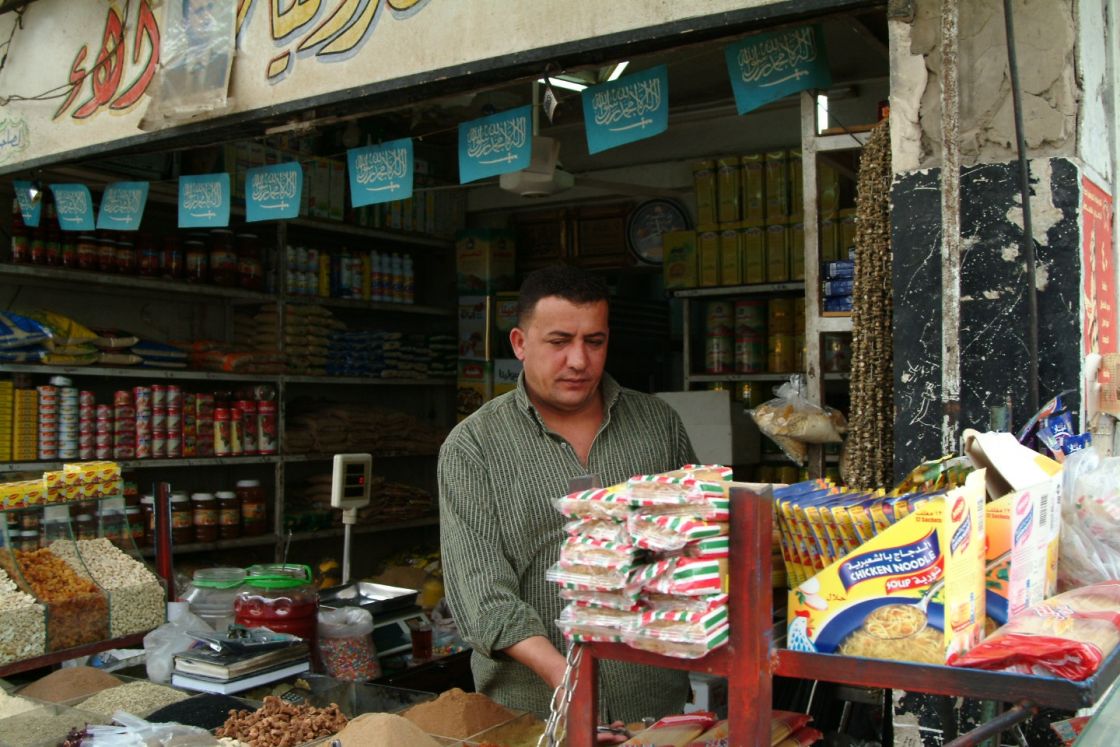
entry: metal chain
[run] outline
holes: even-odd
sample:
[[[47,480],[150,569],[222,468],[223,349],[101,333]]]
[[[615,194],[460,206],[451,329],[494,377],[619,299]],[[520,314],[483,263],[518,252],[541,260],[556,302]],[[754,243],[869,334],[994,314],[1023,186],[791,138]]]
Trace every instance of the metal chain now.
[[[583,653],[583,647],[577,643],[573,643],[569,648],[566,658],[566,669],[562,680],[553,693],[548,721],[544,732],[538,740],[537,747],[557,747],[561,745],[567,723],[568,711],[572,697],[578,683],[578,669]]]

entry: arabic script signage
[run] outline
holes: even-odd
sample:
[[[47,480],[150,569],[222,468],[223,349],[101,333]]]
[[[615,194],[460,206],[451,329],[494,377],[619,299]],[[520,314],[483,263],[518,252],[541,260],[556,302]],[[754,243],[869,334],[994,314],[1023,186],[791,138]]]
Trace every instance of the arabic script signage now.
[[[531,161],[531,106],[526,106],[459,124],[459,162],[460,182],[465,183],[527,168]]]
[[[581,95],[589,153],[594,154],[604,150],[651,137],[666,131],[668,123],[668,71],[664,64],[645,71],[586,89]]]
[[[407,199],[413,195],[413,144],[410,137],[375,146],[350,149],[347,154],[352,208],[373,204]]]
[[[58,221],[61,229],[67,231],[94,230],[94,221],[91,195],[88,187],[82,184],[52,184],[51,188],[54,198]]]
[[[96,227],[100,230],[109,229],[109,230],[134,231],[139,229],[148,194],[149,182],[118,182],[108,186],[102,195]]]
[[[725,49],[725,58],[734,93],[738,113],[742,115],[772,101],[803,90],[825,88],[831,85],[831,77],[820,26],[805,26],[778,32],[757,34]]]
[[[301,165],[295,162],[290,162],[249,169],[246,173],[246,201],[247,221],[252,222],[265,220],[298,218],[302,191],[303,172]]]
[[[181,176],[179,180],[178,215],[178,226],[184,228],[209,227],[224,227],[229,224],[230,206],[230,178],[228,173],[217,173],[213,174]]]

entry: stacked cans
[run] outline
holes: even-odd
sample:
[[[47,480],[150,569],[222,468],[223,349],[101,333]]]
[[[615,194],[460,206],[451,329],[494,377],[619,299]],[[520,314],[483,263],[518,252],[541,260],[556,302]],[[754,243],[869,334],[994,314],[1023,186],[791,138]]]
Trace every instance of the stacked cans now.
[[[136,413],[136,459],[142,459],[153,457],[153,430],[152,387],[138,386],[133,388],[133,395]]]
[[[236,403],[235,411],[240,413],[241,426],[241,443],[243,455],[258,455],[258,411],[257,402],[250,400],[242,400]]]
[[[80,451],[79,444],[79,424],[80,420],[79,397],[79,390],[71,386],[60,387],[59,395],[58,444],[59,449],[58,457],[63,460],[73,460],[79,458]]]
[[[198,456],[210,457],[215,455],[214,447],[215,439],[215,400],[213,394],[200,393],[195,395],[196,415],[195,421],[196,435],[196,449]]]
[[[111,459],[113,455],[114,423],[114,409],[112,405],[96,405],[94,430],[95,438],[95,458],[100,460]]]
[[[119,390],[114,394],[113,417],[113,444],[112,453],[114,459],[136,459],[137,433],[137,416],[133,392],[129,390]]]
[[[78,458],[82,460],[91,460],[97,458],[96,445],[96,416],[95,397],[92,391],[82,390],[79,395],[78,446]]]
[[[198,455],[197,425],[197,395],[190,393],[183,393],[182,398],[183,403],[182,418],[182,456],[187,457],[193,457]]]
[[[38,445],[38,455],[40,460],[54,460],[59,458],[59,387],[51,385],[37,386],[38,402],[38,424],[39,428]]]

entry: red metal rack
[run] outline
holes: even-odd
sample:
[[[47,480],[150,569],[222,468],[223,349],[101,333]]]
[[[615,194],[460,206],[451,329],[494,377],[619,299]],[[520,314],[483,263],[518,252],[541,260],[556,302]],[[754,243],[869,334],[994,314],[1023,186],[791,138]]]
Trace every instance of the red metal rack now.
[[[972,744],[1029,716],[1033,707],[1046,707],[1073,710],[1095,704],[1120,673],[1120,648],[1112,653],[1095,676],[1080,683],[1054,678],[792,651],[775,647],[772,615],[771,562],[772,501],[768,490],[753,490],[761,486],[734,485],[731,492],[730,594],[729,613],[732,624],[728,644],[699,660],[678,659],[637,650],[621,644],[585,644],[569,712],[569,747],[593,747],[598,719],[598,661],[608,659],[711,674],[728,678],[729,745],[769,745],[773,675],[818,680],[864,687],[904,689],[908,691],[991,700],[1017,704],[1014,715],[981,727],[952,744]]]

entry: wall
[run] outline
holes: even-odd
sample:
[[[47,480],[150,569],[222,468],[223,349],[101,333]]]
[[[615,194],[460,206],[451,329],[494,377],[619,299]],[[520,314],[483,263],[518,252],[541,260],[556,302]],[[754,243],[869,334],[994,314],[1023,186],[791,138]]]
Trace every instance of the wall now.
[[[1078,75],[1083,91],[1080,113],[1078,155],[1087,168],[1091,169],[1096,181],[1106,188],[1114,179],[1113,149],[1116,135],[1117,84],[1114,76],[1117,64],[1116,31],[1108,21],[1105,0],[1079,0],[1077,9],[1078,23],[1077,59]]]

